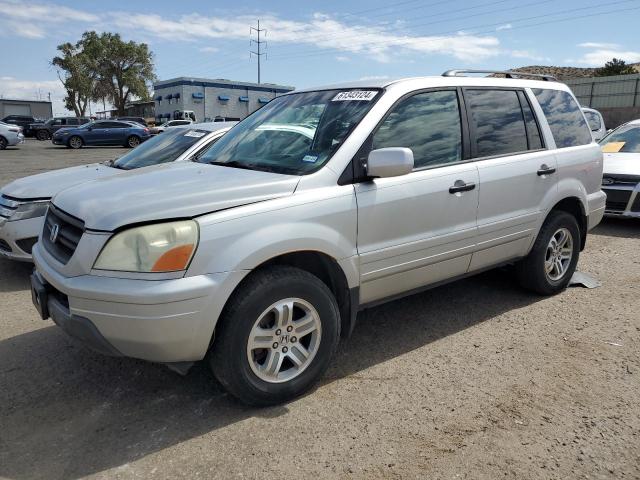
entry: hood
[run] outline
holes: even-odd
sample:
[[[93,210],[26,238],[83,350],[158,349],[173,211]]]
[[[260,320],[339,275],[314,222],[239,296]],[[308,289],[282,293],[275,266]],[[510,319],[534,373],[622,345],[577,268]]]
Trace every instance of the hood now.
[[[603,173],[606,177],[607,174],[612,175],[633,175],[640,176],[640,153],[605,153],[603,163]]]
[[[141,169],[127,171],[119,175],[80,184],[63,191],[54,197],[53,203],[62,210],[84,221],[86,228],[98,230],[111,231],[125,225],[165,219],[190,218],[215,211],[289,195],[293,194],[300,177],[266,172],[186,162],[174,162]]]
[[[114,175],[123,171],[100,164],[87,165],[67,168],[51,171],[22,178],[14,181],[10,183],[1,189],[2,194],[21,200],[36,199],[49,199],[59,192],[74,185],[99,178]]]

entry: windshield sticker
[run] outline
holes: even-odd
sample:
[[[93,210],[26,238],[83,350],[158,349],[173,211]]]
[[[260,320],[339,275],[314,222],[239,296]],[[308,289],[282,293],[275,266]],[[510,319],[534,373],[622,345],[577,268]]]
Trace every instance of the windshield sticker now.
[[[333,101],[370,101],[377,95],[378,91],[345,91],[337,94],[332,100]]]
[[[302,159],[303,162],[314,163],[317,161],[318,157],[319,156],[313,155],[305,155]]]
[[[602,149],[603,153],[618,153],[624,146],[626,142],[610,142],[603,146]]]
[[[190,130],[183,136],[188,137],[200,138],[202,137],[206,134],[203,132],[192,130]]]

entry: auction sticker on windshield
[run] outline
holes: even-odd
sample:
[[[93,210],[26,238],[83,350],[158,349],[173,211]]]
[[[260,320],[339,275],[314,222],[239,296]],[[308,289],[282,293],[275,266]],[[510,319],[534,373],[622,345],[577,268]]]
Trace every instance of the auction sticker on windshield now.
[[[205,132],[190,130],[183,136],[187,137],[190,137],[199,138],[205,135]]]
[[[371,101],[375,97],[378,92],[376,91],[345,91],[337,94],[332,100],[333,101]]]

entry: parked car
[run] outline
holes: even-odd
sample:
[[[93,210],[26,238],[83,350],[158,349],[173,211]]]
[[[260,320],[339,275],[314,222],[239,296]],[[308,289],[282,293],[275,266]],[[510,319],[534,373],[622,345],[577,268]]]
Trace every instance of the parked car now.
[[[43,141],[51,139],[55,132],[62,128],[72,127],[88,123],[92,120],[86,117],[54,117],[41,124],[32,124],[30,127],[37,139]]]
[[[589,230],[599,223],[604,213],[605,195],[601,190],[602,154],[569,87],[556,81],[464,77],[465,70],[439,76],[391,81],[367,81],[293,92],[278,97],[240,123],[194,162],[168,164],[71,187],[54,196],[39,242],[32,251],[37,270],[31,278],[34,304],[43,318],[51,317],[61,328],[100,352],[166,363],[184,373],[192,362],[206,358],[223,387],[244,402],[261,405],[284,402],[310,389],[328,367],[340,337],[350,335],[358,310],[500,265],[514,263],[522,286],[545,296],[563,291],[573,274]],[[291,125],[291,129],[264,129],[265,125]]]
[[[104,120],[87,123],[79,127],[73,127],[61,128],[52,135],[52,143],[56,145],[63,145],[74,149],[78,149],[84,146],[125,146],[133,148],[149,138],[151,135],[149,129],[135,122],[123,121]]]
[[[30,137],[34,134],[31,128],[31,124],[38,122],[35,118],[31,116],[17,115],[9,115],[4,117],[1,121],[7,124],[18,126],[22,128],[22,132],[25,137]]]
[[[44,217],[49,201],[56,193],[74,185],[119,174],[125,171],[170,162],[178,162],[191,159],[211,146],[235,124],[234,122],[221,123],[199,124],[173,129],[165,135],[151,139],[137,148],[130,151],[116,160],[55,170],[19,179],[4,186],[0,191],[0,256],[8,259],[24,261],[32,261],[31,252],[44,223]]]
[[[195,123],[189,119],[187,120],[171,120],[164,123],[155,127],[151,127],[150,132],[154,135],[164,132],[168,128],[179,126],[189,125]]]
[[[145,119],[141,117],[119,117],[115,120],[126,121],[131,121],[140,124],[144,126],[148,126],[148,125]]]
[[[18,126],[13,125],[2,122],[0,122],[0,150],[3,150],[7,148],[7,146],[12,146],[17,145],[24,142],[24,136],[22,132],[22,128]]]
[[[603,191],[607,194],[606,207],[606,213],[610,215],[640,218],[640,120],[634,120],[618,127],[602,139],[600,143],[604,152],[604,164],[602,184]]]
[[[588,123],[593,137],[595,141],[600,141],[607,133],[604,120],[600,112],[594,109],[583,107],[582,106],[582,110]]]

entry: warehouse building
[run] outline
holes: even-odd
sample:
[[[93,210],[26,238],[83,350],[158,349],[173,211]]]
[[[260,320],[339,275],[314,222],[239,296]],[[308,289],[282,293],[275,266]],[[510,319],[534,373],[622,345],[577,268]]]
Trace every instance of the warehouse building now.
[[[640,118],[640,73],[614,76],[569,79],[564,81],[573,91],[581,105],[599,110],[602,114],[607,128],[614,128],[628,121]]]
[[[0,119],[4,118],[10,115],[17,115],[31,117],[38,119],[45,120],[52,117],[52,103],[49,101],[27,100],[6,99],[0,98]]]
[[[277,96],[292,91],[295,87],[265,83],[260,84],[219,79],[211,79],[181,77],[158,82],[154,86],[155,116],[158,123],[175,117],[175,112],[194,111],[197,121],[232,120],[241,120]]]

